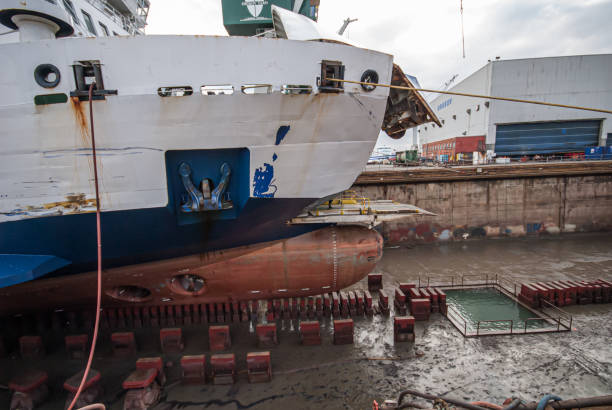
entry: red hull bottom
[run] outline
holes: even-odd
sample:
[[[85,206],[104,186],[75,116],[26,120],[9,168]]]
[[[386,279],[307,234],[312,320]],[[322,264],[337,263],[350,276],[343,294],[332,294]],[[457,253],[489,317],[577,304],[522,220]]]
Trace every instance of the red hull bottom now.
[[[335,226],[324,228],[288,239],[143,264],[126,266],[103,271],[103,307],[122,306],[201,304],[317,295],[336,291],[351,285],[369,274],[382,256],[383,240],[377,232],[360,226]],[[33,281],[2,289],[0,293],[1,300],[0,314],[20,313],[42,309],[89,307],[95,304],[96,284],[96,272]]]

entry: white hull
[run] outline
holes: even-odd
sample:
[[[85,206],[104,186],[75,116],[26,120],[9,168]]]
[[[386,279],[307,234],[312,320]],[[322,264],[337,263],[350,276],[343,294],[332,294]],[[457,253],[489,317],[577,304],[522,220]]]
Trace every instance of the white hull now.
[[[253,181],[257,169],[273,162],[275,198],[320,198],[340,192],[350,187],[370,155],[377,139],[385,111],[388,89],[379,87],[368,93],[357,85],[346,85],[343,94],[319,93],[316,82],[321,73],[321,60],[339,60],[346,66],[345,79],[359,81],[363,72],[369,69],[378,71],[380,83],[390,83],[392,57],[385,54],[338,44],[255,38],[188,36],[144,36],[129,38],[72,38],[0,45],[0,53],[3,57],[3,74],[0,78],[0,222],[43,216],[91,211],[93,202],[65,203],[76,195],[90,199],[94,197],[92,177],[91,141],[88,131],[88,101],[35,106],[33,100],[36,95],[55,93],[70,94],[76,87],[71,65],[82,60],[99,60],[102,64],[105,89],[118,89],[118,94],[93,103],[97,150],[100,156],[101,204],[103,211],[111,211],[163,207],[168,203],[165,152],[171,150],[215,150],[227,148],[248,148],[250,157],[250,197],[256,197]],[[56,65],[62,73],[59,85],[52,89],[41,88],[33,79],[33,68],[44,63]],[[192,86],[194,95],[179,97],[160,97],[156,89],[169,86]],[[235,87],[233,95],[201,95],[201,85],[227,85]],[[311,85],[314,92],[308,95],[286,95],[279,93],[282,85]],[[272,94],[242,94],[241,85],[272,84]],[[284,139],[276,146],[276,134],[280,126],[291,127]]]

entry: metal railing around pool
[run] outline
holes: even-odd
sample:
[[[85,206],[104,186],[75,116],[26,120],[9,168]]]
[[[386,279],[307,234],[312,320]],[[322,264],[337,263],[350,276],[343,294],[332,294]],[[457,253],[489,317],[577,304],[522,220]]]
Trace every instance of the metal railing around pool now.
[[[497,275],[479,274],[471,274],[473,275],[452,276],[439,278],[427,276],[423,277],[419,276],[417,279],[419,288],[424,287],[449,287],[472,286],[483,286],[497,283],[498,279]]]
[[[431,276],[418,277],[418,287],[461,288],[492,288],[512,299],[512,300],[537,316],[518,321],[512,319],[484,320],[475,322],[476,326],[476,332],[468,332],[468,321],[452,304],[448,304],[446,315],[453,325],[466,337],[472,337],[490,335],[506,335],[537,333],[544,333],[570,331],[573,323],[573,316],[546,300],[542,300],[544,308],[537,310],[521,302],[518,298],[521,285],[506,278],[501,278],[496,275],[483,274],[475,275],[451,276],[447,278],[442,278],[442,283],[438,277],[434,283]],[[484,323],[509,323],[509,329],[504,331],[503,326],[497,329],[490,330],[486,324],[483,328]],[[529,323],[545,321],[550,326],[529,328]],[[547,313],[544,309],[551,310],[554,314]],[[522,322],[522,327],[517,323]]]

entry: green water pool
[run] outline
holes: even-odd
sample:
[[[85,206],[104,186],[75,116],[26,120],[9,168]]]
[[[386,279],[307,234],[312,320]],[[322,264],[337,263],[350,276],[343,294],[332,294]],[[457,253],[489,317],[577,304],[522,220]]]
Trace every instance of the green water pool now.
[[[447,297],[447,304],[452,305],[467,322],[467,332],[476,332],[479,321],[495,320],[499,322],[480,322],[480,331],[510,331],[511,324],[509,320],[513,321],[512,326],[515,332],[525,329],[525,319],[537,317],[537,315],[522,306],[510,298],[493,288],[482,288],[478,289],[469,289],[445,290]],[[540,329],[550,327],[550,325],[545,319],[527,321],[527,329]],[[507,322],[501,322],[502,320],[508,320]]]

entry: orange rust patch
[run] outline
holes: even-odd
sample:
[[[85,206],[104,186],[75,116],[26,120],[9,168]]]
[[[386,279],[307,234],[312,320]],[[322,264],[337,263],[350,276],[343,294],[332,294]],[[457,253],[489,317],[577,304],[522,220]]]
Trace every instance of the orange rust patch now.
[[[80,194],[66,195],[66,201],[54,202],[48,203],[43,205],[44,209],[49,209],[57,207],[62,207],[68,209],[78,209],[82,207],[96,207],[96,199],[86,199],[85,194],[81,193]]]
[[[75,119],[80,131],[81,137],[85,145],[85,146],[89,146],[90,141],[88,123],[86,119],[82,104],[78,97],[71,97],[71,106],[75,115]]]

